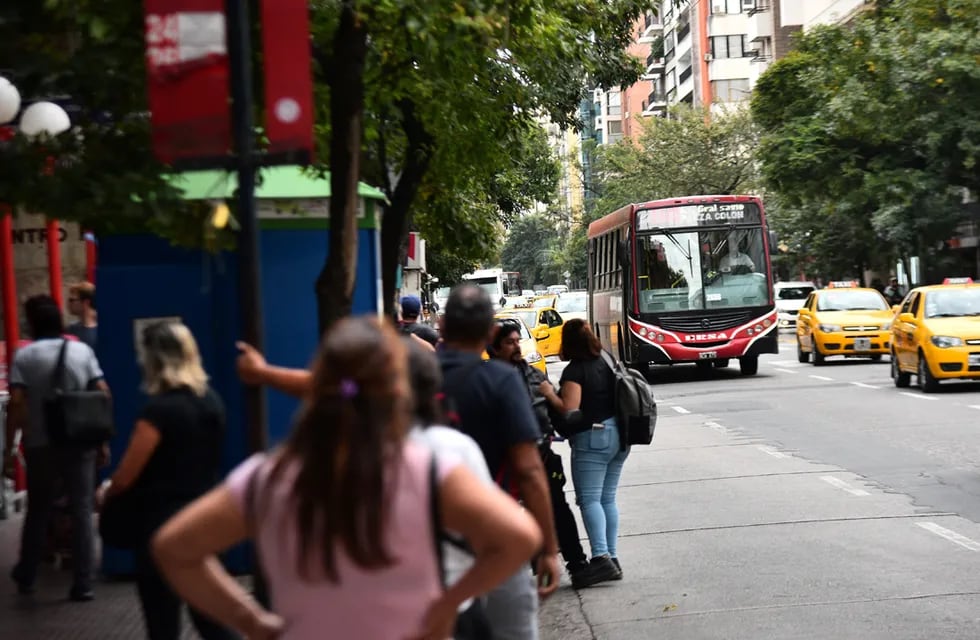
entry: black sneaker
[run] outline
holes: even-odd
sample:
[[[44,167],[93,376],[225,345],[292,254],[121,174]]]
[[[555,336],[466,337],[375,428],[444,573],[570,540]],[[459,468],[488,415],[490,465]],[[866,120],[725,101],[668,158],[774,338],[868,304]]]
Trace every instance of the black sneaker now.
[[[611,558],[611,560],[618,572],[618,577],[614,578],[614,580],[623,580],[623,574],[621,566],[618,558]]]
[[[608,555],[593,557],[588,566],[572,575],[572,588],[579,589],[592,586],[603,582],[615,580],[620,574],[616,567]]]
[[[587,568],[589,565],[588,561],[583,558],[583,559],[575,561],[569,562],[566,565],[566,570],[569,576],[573,576]]]
[[[95,599],[94,591],[90,588],[89,589],[72,587],[69,593],[69,600],[76,602],[89,602]]]
[[[26,582],[23,578],[19,570],[19,564],[12,569],[10,576],[17,586],[17,591],[19,595],[32,595],[35,591],[34,584]]]

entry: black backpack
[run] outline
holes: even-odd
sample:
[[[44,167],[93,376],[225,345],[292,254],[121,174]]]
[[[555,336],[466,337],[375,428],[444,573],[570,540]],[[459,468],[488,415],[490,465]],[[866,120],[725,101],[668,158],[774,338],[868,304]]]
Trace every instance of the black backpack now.
[[[636,370],[628,367],[623,362],[616,362],[607,352],[602,351],[601,356],[615,376],[614,399],[617,423],[627,445],[650,445],[653,438],[658,416],[657,405],[652,391],[643,374]]]

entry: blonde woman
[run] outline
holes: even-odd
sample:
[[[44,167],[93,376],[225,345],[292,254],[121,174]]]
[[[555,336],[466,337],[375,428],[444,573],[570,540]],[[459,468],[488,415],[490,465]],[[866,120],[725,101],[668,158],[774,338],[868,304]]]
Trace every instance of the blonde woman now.
[[[148,637],[152,640],[177,640],[180,634],[180,601],[159,573],[150,555],[149,543],[157,529],[171,516],[215,486],[219,480],[220,460],[225,428],[225,412],[220,397],[208,386],[208,377],[203,369],[197,345],[189,329],[180,322],[166,321],[148,326],[141,335],[141,362],[143,373],[143,389],[150,397],[138,417],[128,446],[112,476],[99,489],[96,500],[100,507],[122,496],[128,497],[127,505],[140,505],[127,514],[136,524],[134,548],[137,584]],[[231,638],[235,636],[191,609],[191,619],[204,640]]]

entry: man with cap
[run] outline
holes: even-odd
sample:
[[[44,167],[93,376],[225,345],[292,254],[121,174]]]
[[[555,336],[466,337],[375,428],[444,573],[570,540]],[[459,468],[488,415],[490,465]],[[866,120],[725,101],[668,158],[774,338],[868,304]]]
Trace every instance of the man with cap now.
[[[434,346],[437,345],[439,338],[438,333],[431,327],[425,324],[419,322],[422,306],[421,301],[418,296],[410,295],[406,295],[400,299],[401,314],[400,327],[403,334],[412,334]]]

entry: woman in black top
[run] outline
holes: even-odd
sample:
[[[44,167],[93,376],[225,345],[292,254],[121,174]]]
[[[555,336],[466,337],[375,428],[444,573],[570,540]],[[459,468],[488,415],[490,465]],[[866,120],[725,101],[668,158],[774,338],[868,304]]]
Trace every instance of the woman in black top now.
[[[580,410],[583,418],[578,424],[569,426],[569,440],[572,455],[571,466],[577,501],[580,507],[593,554],[589,567],[573,577],[573,587],[579,588],[623,577],[616,548],[619,520],[616,494],[623,466],[629,452],[629,446],[621,446],[621,439],[615,418],[614,395],[615,377],[611,368],[601,356],[601,346],[585,321],[573,318],[564,324],[562,335],[561,358],[570,362],[561,376],[561,397],[557,395],[549,383],[544,382],[540,388],[554,408],[562,413]]]
[[[225,426],[225,412],[220,397],[208,386],[208,378],[203,369],[197,345],[189,329],[180,322],[167,321],[150,325],[143,332],[141,342],[141,362],[144,378],[144,389],[150,397],[138,418],[127,449],[113,475],[100,487],[97,498],[99,506],[117,494],[135,492],[139,497],[140,511],[132,516],[140,519],[141,543],[134,549],[138,589],[148,636],[152,640],[177,640],[180,635],[180,601],[163,579],[150,556],[149,543],[155,531],[171,516],[215,486],[220,479],[220,462]],[[192,621],[201,636],[206,640],[236,637],[210,620],[191,610]]]

